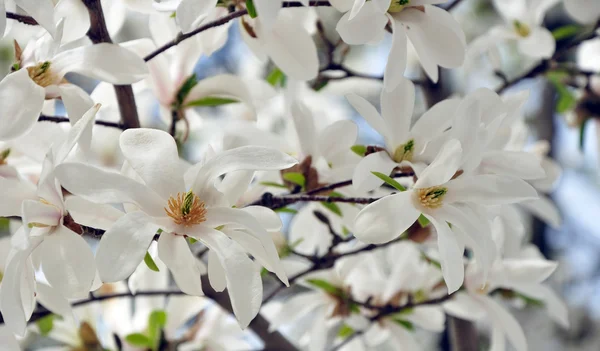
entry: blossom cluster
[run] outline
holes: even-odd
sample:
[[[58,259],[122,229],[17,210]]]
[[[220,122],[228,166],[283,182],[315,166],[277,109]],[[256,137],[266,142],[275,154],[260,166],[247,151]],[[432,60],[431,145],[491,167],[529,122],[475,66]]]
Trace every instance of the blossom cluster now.
[[[493,1],[506,23],[469,42],[443,0],[346,0],[285,2],[278,0],[175,0],[156,2],[149,0],[1,0],[0,33],[20,39],[23,29],[6,17],[37,24],[27,43],[15,40],[11,70],[0,82],[0,216],[11,220],[11,239],[0,241],[0,310],[4,324],[0,329],[0,343],[15,351],[31,332],[50,336],[74,348],[121,348],[117,344],[154,349],[171,341],[182,349],[248,349],[251,344],[243,330],[260,314],[270,321],[270,332],[281,331],[307,350],[423,349],[414,332],[416,327],[438,333],[445,329],[447,316],[490,323],[493,350],[505,350],[506,339],[518,351],[528,350],[524,332],[505,304],[545,307],[550,317],[565,328],[569,325],[566,305],[545,282],[558,267],[527,242],[523,214],[532,214],[554,227],[560,226],[561,216],[549,196],[562,170],[548,155],[548,142],[531,143],[523,109],[530,92],[498,94],[505,89],[482,88],[437,102],[423,113],[418,112],[419,87],[405,75],[411,56],[416,56],[428,81],[440,80],[440,67],[453,70],[487,55],[498,71],[502,57],[497,51],[498,39],[517,40],[519,52],[554,70],[557,39],[543,25],[544,15],[561,1]],[[378,109],[358,90],[344,95],[345,113],[337,121],[311,101],[329,81],[322,73],[328,70],[352,71],[333,61],[324,64],[314,38],[324,31],[316,25],[314,7],[331,6],[339,18],[334,28],[340,39],[328,53],[332,58],[337,45],[375,44],[391,32],[391,46],[383,74]],[[229,28],[236,19],[244,44],[255,57],[276,67],[266,79],[219,73],[199,80],[194,68],[200,57],[210,57],[228,42]],[[123,26],[125,10],[146,15],[150,36],[116,44],[110,38]],[[582,24],[598,21],[600,12],[597,2],[564,0],[567,13]],[[205,142],[199,163],[182,153],[188,140],[213,131],[221,140],[212,146]],[[598,40],[588,33],[578,63],[582,70],[597,72]],[[203,296],[208,289],[218,295],[226,289],[237,326]],[[197,107],[228,108],[237,117],[230,126],[199,114]],[[78,74],[99,82],[90,94],[76,83]],[[600,91],[589,74],[581,101]],[[29,325],[44,313],[61,316],[52,324]],[[380,142],[365,144],[359,136],[369,125]],[[278,292],[294,284],[301,286],[291,298],[274,299]],[[113,293],[139,297],[93,304]],[[280,106],[278,123],[264,117]],[[548,77],[565,91],[563,76]],[[141,297],[162,288],[165,296]],[[171,278],[178,290],[167,290]],[[15,15],[16,4],[25,15]],[[349,120],[354,113],[362,123]]]

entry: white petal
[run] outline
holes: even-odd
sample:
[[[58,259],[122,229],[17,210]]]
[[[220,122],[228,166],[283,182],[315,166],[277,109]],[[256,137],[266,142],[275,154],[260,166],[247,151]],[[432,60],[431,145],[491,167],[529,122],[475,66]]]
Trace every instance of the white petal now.
[[[444,200],[450,202],[470,202],[485,205],[495,205],[516,203],[528,200],[533,200],[538,198],[537,193],[533,187],[523,180],[514,177],[490,175],[479,175],[475,176],[462,176],[447,183],[448,192]]]
[[[54,16],[54,4],[49,0],[17,0],[13,1],[28,14],[32,17],[45,29],[49,32],[51,36],[54,36],[56,30]]]
[[[593,0],[568,0],[564,2],[565,8],[569,15],[581,23],[592,23],[597,20],[600,15],[600,5],[597,1]]]
[[[266,207],[260,206],[247,206],[239,209],[250,214],[259,222],[262,227],[269,231],[279,231],[282,227],[282,223],[280,218],[277,213],[270,209]]]
[[[71,306],[69,302],[65,297],[60,294],[58,290],[53,288],[48,285],[41,283],[37,283],[36,290],[37,292],[36,297],[38,302],[53,313],[61,316],[66,319],[73,318],[73,312]]]
[[[558,263],[542,259],[504,259],[502,263],[502,273],[505,281],[502,285],[518,287],[519,284],[541,283],[546,280],[555,271],[558,266]]]
[[[386,122],[377,111],[373,105],[363,98],[355,94],[349,94],[345,96],[348,101],[376,132],[383,136],[386,141],[386,145],[390,148],[394,146],[391,141],[392,139],[392,134],[396,131],[390,130],[392,129],[387,126]]]
[[[415,90],[414,85],[410,80],[402,78],[394,90],[389,91],[384,89],[381,94],[381,114],[386,124],[386,127],[390,129],[389,137],[391,145],[387,145],[394,149],[400,145],[406,143],[406,139],[410,128],[415,100]]]
[[[228,238],[222,233],[212,230],[213,231],[204,232],[196,238],[202,241],[211,250],[216,253],[226,273],[227,286],[234,313],[239,321],[240,327],[245,328],[257,314],[260,308],[262,301],[262,283],[258,267],[250,260],[245,252],[240,248],[238,244]]]
[[[349,151],[351,147],[355,144],[358,136],[358,127],[354,122],[346,120],[336,121],[328,126],[318,134],[317,140],[319,152],[328,162],[332,162],[336,157]]]
[[[4,348],[5,346],[5,351],[20,351],[21,349],[20,345],[12,331],[8,327],[4,326],[0,326],[0,344],[2,344]],[[6,18],[5,16],[2,17]]]
[[[291,109],[291,114],[295,129],[298,136],[302,158],[311,155],[316,158],[319,155],[317,149],[317,133],[315,128],[313,115],[306,105],[299,101],[296,100],[292,102]]]
[[[450,315],[455,316],[459,318],[471,321],[476,321],[481,319],[485,317],[486,311],[482,307],[479,301],[473,299],[468,293],[464,292],[458,292],[453,295],[451,300],[444,303],[443,306],[444,310]]]
[[[40,259],[42,263],[42,269],[46,278],[53,288],[59,291],[63,296],[71,298],[80,298],[88,295],[96,274],[96,267],[93,254],[91,249],[82,237],[65,227],[59,226],[49,235],[45,237],[43,242],[39,249]]]
[[[387,196],[363,208],[356,218],[354,224],[354,235],[361,241],[367,243],[380,244],[388,242],[399,236],[415,222],[421,213],[417,210],[413,204],[413,198],[414,194],[411,190]]]
[[[564,328],[569,328],[570,323],[569,318],[569,312],[566,304],[557,293],[547,286],[532,284],[525,289],[520,286],[519,292],[531,297],[539,299],[543,301],[546,310],[552,319]]]
[[[61,97],[69,118],[69,120],[72,126],[77,122],[94,106],[94,102],[86,92],[81,88],[72,84],[61,84],[59,87]],[[91,147],[93,123],[89,123],[83,132],[82,136],[80,138],[79,144],[84,152],[88,152]]]
[[[486,296],[477,296],[478,300],[482,301],[482,306],[488,311],[488,315],[494,325],[502,330],[517,351],[527,351],[527,342],[523,331],[517,320],[508,312],[494,300]]]
[[[266,30],[272,30],[277,20],[277,16],[282,6],[282,0],[255,0],[254,3],[256,10],[261,22],[264,26]]]
[[[351,14],[348,12],[342,16],[337,24],[336,29],[340,35],[343,41],[350,45],[360,45],[365,44],[380,36],[388,20],[385,14],[380,13],[375,9],[375,5],[371,2],[367,2],[354,18],[350,19]]]
[[[101,43],[99,44],[84,46],[62,52],[55,56],[52,62],[52,67],[56,67],[55,74],[61,78],[68,72],[76,72],[92,78],[104,81],[113,84],[131,84],[139,81],[146,77],[148,73],[148,69],[144,60],[134,53],[116,44]]]
[[[31,200],[25,200],[22,205],[23,219],[23,223],[26,228],[30,228],[28,224],[38,223],[47,226],[53,227],[58,225],[62,220],[62,212],[58,208],[53,205],[43,203],[39,201]]]
[[[541,27],[537,28],[534,28],[528,36],[518,41],[519,50],[524,54],[534,58],[546,59],[552,57],[556,48],[556,43],[552,33],[548,29]]]
[[[247,192],[255,173],[254,171],[238,171],[229,173],[224,176],[223,180],[217,187],[218,190],[226,196],[228,203],[234,204],[241,199],[243,195]]]
[[[178,6],[176,12],[176,18],[182,31],[184,34],[189,32],[196,28],[205,18],[210,10],[211,10],[216,6],[217,2],[216,0],[182,0]]]
[[[166,132],[154,129],[138,128],[124,131],[120,137],[120,146],[124,156],[135,171],[144,181],[147,186],[156,191],[163,199],[167,199],[171,196],[175,196],[181,192],[185,192],[185,187],[183,183],[183,173],[180,165],[176,142],[173,137]]]
[[[182,236],[169,233],[163,231],[158,241],[158,254],[160,258],[170,270],[177,285],[184,293],[197,296],[203,295],[201,280],[200,281],[201,272],[198,266],[198,262],[190,250],[186,239]]]
[[[79,0],[61,0],[56,4],[55,11],[55,17],[64,19],[64,26],[67,30],[63,31],[62,42],[64,44],[72,42],[85,36],[90,27],[90,16],[87,7]]]
[[[221,263],[217,254],[213,251],[209,249],[208,256],[208,274],[209,280],[211,285],[215,291],[220,292],[224,291],[227,286],[226,273]]]
[[[0,202],[0,217],[20,216],[23,201],[28,200],[37,200],[36,190],[33,185],[24,181],[17,179],[12,179],[0,177],[0,198],[3,198]]]
[[[0,306],[5,324],[12,332],[22,337],[26,330],[27,323],[26,320],[30,317],[26,313],[24,306],[27,302],[23,300],[22,290],[27,285],[23,285],[22,278],[28,258],[31,251],[16,251],[15,253],[7,264],[6,269],[3,276],[2,287],[0,291]],[[29,299],[34,301],[33,290]]]
[[[332,0],[330,2],[332,6],[333,7],[340,12],[344,13],[350,11],[353,5],[355,0]]]
[[[293,20],[287,12],[280,13],[272,30],[263,30],[259,21],[257,28],[259,38],[263,44],[265,50],[276,65],[287,75],[293,79],[303,81],[312,79],[316,77],[318,73],[319,64],[316,46],[309,33],[305,30],[301,24]]]
[[[354,189],[359,192],[367,192],[375,189],[382,185],[385,182],[371,172],[378,172],[388,175],[399,165],[392,160],[391,159],[386,151],[381,151],[369,155],[363,158],[356,167],[352,179]]]
[[[81,141],[87,147],[91,142],[91,129],[93,126],[93,122],[101,104],[96,104],[86,111],[77,122],[75,122],[64,140],[60,143],[52,145],[54,156],[52,160],[55,165],[64,161],[75,146],[75,145]]]
[[[327,350],[327,345],[329,330],[327,322],[328,322],[328,318],[327,314],[328,306],[324,306],[312,312],[313,318],[311,322],[309,345],[309,350]]]
[[[552,200],[544,196],[540,196],[540,198],[535,200],[524,201],[519,204],[529,211],[534,215],[538,217],[548,224],[554,228],[558,228],[561,226],[562,220],[560,213],[557,207]]]
[[[455,233],[453,232],[445,221],[439,221],[434,217],[424,214],[434,226],[437,232],[437,238],[438,248],[440,255],[440,263],[442,267],[442,271],[448,290],[448,294],[455,292],[462,286],[464,278],[464,273],[463,256],[464,248],[459,245],[458,240]]]
[[[7,21],[6,14],[5,0],[0,0],[0,37],[4,37],[6,30]]]
[[[492,151],[487,153],[482,160],[480,167],[481,172],[485,173],[501,175],[511,175],[526,180],[543,178],[545,176],[545,172],[540,163],[540,158],[533,154],[527,152],[509,151]]]
[[[96,256],[96,261],[98,268],[98,272],[102,281],[107,283],[120,281],[125,279],[131,275],[142,261],[159,227],[151,222],[151,218],[142,212],[131,212],[117,220],[103,235],[98,246]]]
[[[44,89],[36,84],[30,79],[26,69],[22,69],[14,73],[8,74],[0,83],[0,123],[2,127],[0,130],[0,140],[8,140],[13,139],[25,134],[33,128],[41,112],[45,96]]]
[[[443,309],[439,306],[419,306],[414,308],[413,312],[406,316],[407,320],[426,330],[429,330],[435,332],[440,332],[444,331],[445,327],[445,315]]]
[[[57,166],[55,173],[62,186],[71,192],[93,202],[118,204],[121,203],[131,203],[135,204],[151,216],[164,216],[164,206],[166,205],[159,195],[151,189],[140,183],[117,173],[112,172],[108,172],[102,169],[79,163],[66,163]]]
[[[92,202],[77,196],[68,196],[65,201],[65,207],[68,212],[76,223],[94,228],[106,230],[111,227],[112,224],[125,214],[125,213],[109,205]]]
[[[197,85],[195,85],[189,93],[184,102],[184,105],[203,98],[210,96],[212,96],[235,99],[247,105],[251,110],[254,115],[256,113],[253,99],[246,82],[238,76],[226,74],[219,75],[200,80]]]
[[[323,298],[322,294],[313,291],[309,291],[304,293],[298,294],[289,298],[281,308],[270,320],[269,331],[274,331],[278,329],[283,325],[288,325],[295,322],[304,316],[311,314],[318,307],[327,302]]]
[[[461,160],[462,150],[460,143],[457,140],[453,139],[447,142],[430,165],[422,171],[415,185],[416,188],[426,188],[447,183],[455,174],[458,169]]]
[[[430,138],[440,134],[451,126],[452,122],[451,116],[455,115],[455,112],[462,100],[458,99],[447,99],[438,103],[433,106],[419,118],[418,118],[411,130],[411,134]]]
[[[404,77],[404,73],[406,69],[407,61],[407,36],[403,25],[390,16],[391,20],[393,33],[392,38],[392,44],[388,58],[384,74],[384,85],[386,91],[394,90]]]

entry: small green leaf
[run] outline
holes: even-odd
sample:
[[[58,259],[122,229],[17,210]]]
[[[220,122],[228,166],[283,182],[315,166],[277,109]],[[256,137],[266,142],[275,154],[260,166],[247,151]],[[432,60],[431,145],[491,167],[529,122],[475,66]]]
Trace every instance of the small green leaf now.
[[[552,34],[555,40],[558,41],[577,35],[581,29],[581,27],[576,25],[568,25],[562,26],[552,31]]]
[[[392,178],[382,173],[373,171],[374,172],[370,172],[382,180],[389,185],[402,192],[406,190],[406,188]]]
[[[438,268],[439,269],[441,269],[441,265],[439,261],[433,259],[423,253],[422,252],[421,257],[422,259],[430,264],[431,264]]]
[[[143,334],[139,333],[133,333],[126,336],[125,339],[126,342],[133,346],[146,347],[151,347],[153,346],[149,338]]]
[[[421,214],[418,219],[419,226],[420,225],[423,229],[424,228],[431,222],[422,214]]]
[[[282,175],[282,178],[287,181],[293,183],[302,187],[304,187],[306,180],[303,174],[295,172],[287,172]]]
[[[329,194],[329,197],[336,198],[343,198],[346,197],[342,194],[338,192],[337,192],[334,191]]]
[[[286,80],[286,76],[285,75],[280,69],[276,67],[271,72],[267,77],[266,79],[268,83],[275,87],[278,85],[282,87],[285,87]]]
[[[198,242],[198,240],[192,237],[188,236],[187,239],[190,245],[191,244],[196,244],[194,243]]]
[[[343,296],[343,291],[339,288],[324,280],[318,279],[307,279],[306,282],[316,287],[325,291],[330,294],[338,296]]]
[[[14,63],[12,67],[14,71],[18,71],[20,68],[20,64],[18,63]]]
[[[40,331],[41,335],[46,336],[52,331],[53,327],[54,320],[56,316],[52,314],[49,315],[44,317],[35,322],[36,323]]]
[[[165,311],[159,310],[154,310],[150,315],[148,319],[148,338],[151,343],[153,349],[157,349],[160,339],[161,330],[165,327],[167,320],[167,315]]]
[[[246,0],[246,6],[248,14],[251,18],[255,18],[257,17],[257,13],[253,2],[252,0]]]
[[[566,86],[563,82],[563,79],[568,76],[568,73],[560,71],[555,71],[551,72],[547,72],[546,76],[550,82],[554,85],[558,95],[558,99],[556,105],[556,111],[559,113],[563,113],[567,111],[572,109],[576,104],[577,100],[574,95]]]
[[[289,244],[289,247],[293,249],[298,246],[302,241],[303,243],[304,238],[300,238],[293,242],[294,243]]]
[[[264,186],[276,187],[281,188],[286,188],[287,190],[287,186],[285,186],[285,185],[273,182],[264,181],[259,183],[260,184]]]
[[[355,145],[351,147],[351,151],[362,157],[364,157],[367,151],[367,147],[364,145]]]
[[[158,272],[159,272],[159,269],[155,262],[149,253],[147,252],[144,258],[144,261],[148,268],[153,271]]]
[[[313,88],[315,91],[319,91],[328,85],[329,81],[329,79],[324,78],[318,78],[313,85]]]
[[[239,100],[234,99],[217,97],[213,96],[210,96],[189,102],[184,107],[210,107],[217,106],[239,102]]]
[[[346,237],[350,235],[351,233],[351,232],[345,225],[343,226],[342,227],[342,236]]]
[[[579,128],[579,147],[581,151],[584,151],[585,139],[585,130],[587,123],[588,120],[586,118],[581,124]]]
[[[523,300],[526,304],[526,305],[536,307],[544,307],[545,305],[544,301],[527,296],[517,292],[515,292],[516,296]]]
[[[348,325],[347,324],[343,324],[338,332],[338,337],[344,339],[348,337],[353,334],[354,334],[354,329]]]
[[[190,92],[198,83],[197,79],[196,74],[193,74],[187,78],[184,82],[179,90],[176,95],[176,100],[175,104],[180,107],[183,103],[183,102]]]
[[[279,208],[274,210],[275,212],[282,213],[286,213],[297,214],[298,212],[297,210],[285,207],[281,208]]]
[[[11,149],[9,148],[0,153],[0,161],[2,161],[6,160],[9,156],[11,152]]]
[[[269,271],[263,267],[261,270],[261,274],[260,272],[261,277],[264,277],[268,275],[269,273]]]
[[[332,202],[321,202],[322,205],[329,210],[335,214],[341,217],[342,216],[342,212],[338,205]]]
[[[410,322],[405,320],[397,319],[392,319],[394,322],[401,326],[410,331],[414,331],[414,327],[413,323]]]

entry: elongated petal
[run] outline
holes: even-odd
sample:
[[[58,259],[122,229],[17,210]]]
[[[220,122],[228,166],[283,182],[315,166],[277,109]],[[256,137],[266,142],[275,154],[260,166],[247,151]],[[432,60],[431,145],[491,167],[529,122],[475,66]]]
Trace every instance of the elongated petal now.
[[[5,1],[4,0],[0,0],[0,37],[4,37],[6,30],[7,20],[6,16],[6,12]]]
[[[256,9],[256,11],[260,19],[266,30],[272,30],[277,20],[277,16],[282,5],[282,0],[255,0],[254,2]]]
[[[178,287],[187,294],[199,296],[203,295],[202,286],[200,278],[202,272],[200,271],[197,260],[192,253],[185,238],[181,236],[165,232],[163,232],[158,241],[158,254],[160,258],[170,270]]]
[[[282,305],[280,310],[270,319],[269,331],[274,331],[280,328],[281,326],[295,323],[298,319],[311,313],[318,307],[328,302],[323,299],[323,295],[318,292],[312,291],[308,291],[308,292],[296,295],[290,298]]]
[[[20,7],[28,14],[32,17],[54,37],[56,30],[54,16],[54,5],[51,0],[15,0],[14,2]]]
[[[266,207],[260,206],[245,206],[247,207],[241,208],[241,210],[250,214],[255,218],[262,227],[269,231],[277,231],[281,230],[282,226],[281,218],[272,210]]]
[[[394,147],[392,140],[392,134],[396,131],[390,130],[386,122],[377,111],[373,105],[363,98],[355,94],[349,94],[345,96],[348,101],[376,132],[383,136],[386,141],[386,145],[390,148]]]
[[[531,284],[527,286],[520,286],[519,291],[527,296],[542,300],[544,303],[545,308],[550,317],[556,322],[564,328],[569,328],[570,323],[569,318],[569,313],[567,305],[555,291],[544,285]]]
[[[411,134],[424,137],[428,139],[440,134],[452,125],[452,115],[453,117],[461,101],[460,99],[446,99],[434,105],[416,121],[411,130]]]
[[[88,295],[96,274],[96,266],[91,249],[82,237],[65,227],[59,226],[49,235],[45,237],[43,242],[39,249],[40,259],[42,263],[42,269],[46,278],[53,288],[57,289],[63,296],[71,298],[80,298]]]
[[[62,186],[71,192],[93,202],[118,204],[121,203],[131,203],[135,204],[151,216],[164,216],[166,203],[153,190],[138,182],[117,173],[109,172],[99,168],[79,163],[67,163],[57,166],[55,173]]]
[[[402,144],[407,143],[406,139],[410,128],[414,106],[415,98],[415,91],[414,84],[408,79],[400,78],[397,87],[390,91],[384,90],[381,94],[381,110],[382,116],[385,121],[386,125],[390,130],[390,137],[391,147],[395,148]]]
[[[116,44],[101,43],[93,45],[83,46],[62,52],[56,55],[52,62],[52,69],[55,69],[54,73],[61,79],[67,72],[76,72],[92,78],[104,81],[113,84],[131,84],[139,81],[146,77],[148,73],[148,69],[144,60],[134,53]]]
[[[62,41],[64,43],[69,43],[85,36],[90,27],[90,18],[88,10],[84,3],[78,0],[61,0],[56,4],[55,13],[56,18],[62,18],[64,21],[64,27],[67,29],[63,32]]]
[[[453,295],[451,300],[444,303],[443,306],[444,310],[450,315],[455,316],[459,318],[471,321],[476,321],[481,319],[485,317],[486,313],[479,302],[471,297],[468,293],[464,292],[458,292]]]
[[[98,246],[96,257],[96,261],[98,268],[98,272],[103,282],[115,282],[123,280],[130,276],[142,261],[154,236],[159,228],[157,225],[153,224],[150,218],[142,212],[133,212],[127,214],[116,221],[103,235]]]
[[[387,196],[363,208],[356,218],[354,224],[354,235],[361,241],[367,243],[380,244],[388,242],[399,236],[414,223],[421,213],[414,206],[412,197],[414,196],[413,191],[406,191],[393,195]]]
[[[59,86],[60,94],[71,124],[73,126],[94,106],[94,102],[86,92],[78,86],[71,84],[63,84]],[[93,123],[88,123],[79,140],[79,145],[84,152],[88,152],[91,146]]]
[[[0,83],[0,126],[0,140],[8,140],[16,138],[25,134],[32,129],[36,122],[42,109],[45,95],[44,89],[36,84],[30,79],[26,69],[22,69],[14,73],[7,75]]]
[[[448,293],[452,293],[456,291],[462,286],[464,278],[464,271],[463,258],[464,246],[461,247],[455,234],[445,221],[440,221],[436,218],[430,215],[424,214],[434,226],[437,232],[438,249],[440,254],[440,261],[444,278],[448,289]]]
[[[445,328],[445,316],[444,312],[442,308],[438,306],[419,306],[414,309],[413,312],[406,317],[407,320],[426,330],[437,332],[442,332]]]
[[[318,134],[317,141],[319,152],[328,162],[332,162],[335,158],[341,154],[347,153],[356,142],[358,135],[358,126],[352,121],[343,120],[332,123]]]
[[[66,319],[73,318],[73,312],[71,306],[69,302],[65,297],[61,295],[57,289],[55,289],[48,285],[41,283],[37,283],[36,290],[37,293],[36,296],[38,302],[53,313],[61,316]]]
[[[224,291],[227,286],[226,273],[221,263],[217,254],[213,251],[209,249],[208,256],[208,275],[210,283],[214,290],[218,292]]]
[[[315,128],[313,115],[306,105],[299,101],[294,101],[291,106],[291,110],[292,118],[299,142],[303,158],[304,157],[311,155],[316,158],[319,155],[317,149],[317,133]]]
[[[167,133],[156,129],[137,128],[124,131],[120,137],[120,146],[124,156],[132,167],[148,186],[165,199],[185,191],[178,153],[177,146],[173,137]]]
[[[182,0],[179,4],[176,11],[176,18],[182,31],[184,34],[189,32],[196,28],[206,17],[209,11],[213,9],[217,4],[217,0]]]
[[[93,126],[93,122],[101,104],[96,104],[87,110],[78,121],[74,123],[66,138],[60,143],[53,145],[53,151],[54,157],[52,161],[55,165],[62,163],[67,157],[73,148],[81,141],[85,147],[89,147],[91,140],[91,129]]]
[[[384,84],[385,90],[390,91],[396,88],[404,78],[404,73],[406,69],[407,61],[407,36],[403,25],[390,16],[392,25],[393,36],[392,37],[392,44],[388,58],[384,74]]]
[[[532,200],[521,202],[520,205],[545,222],[554,228],[558,228],[561,226],[562,220],[560,213],[557,207],[552,200],[544,196],[540,196],[540,198],[536,200]]]
[[[234,313],[239,321],[240,327],[245,328],[256,315],[259,311],[262,300],[262,283],[258,267],[249,259],[247,255],[239,246],[239,245],[218,231],[213,230],[203,232],[195,238],[203,242],[208,248],[216,253],[226,273],[227,286]]]
[[[23,201],[28,200],[37,200],[36,190],[33,185],[24,181],[18,179],[6,178],[0,177],[0,198],[3,198],[0,202],[0,217],[20,216]]]
[[[518,351],[527,351],[527,342],[523,331],[517,320],[499,304],[490,297],[482,295],[475,297],[482,302],[482,307],[488,311],[488,315],[494,325],[502,330],[513,346]]]
[[[33,200],[25,200],[22,205],[22,212],[23,222],[26,228],[30,228],[28,224],[39,224],[52,227],[59,225],[62,219],[62,213],[58,208],[52,205]]]
[[[209,96],[214,96],[235,99],[247,105],[251,109],[253,114],[256,113],[254,104],[251,93],[246,82],[238,76],[227,74],[223,74],[200,80],[192,89],[187,96],[184,102],[184,105]]]
[[[66,197],[65,203],[65,207],[68,212],[76,223],[94,228],[106,230],[112,226],[121,217],[126,214],[110,205],[104,204],[100,204],[86,200],[81,197],[75,196]]]
[[[360,192],[367,192],[375,189],[382,185],[385,182],[371,172],[377,172],[389,175],[398,164],[391,160],[387,152],[385,151],[381,151],[369,155],[363,158],[356,167],[352,179],[354,189]]]
[[[370,42],[381,34],[387,22],[387,18],[385,14],[379,13],[372,2],[367,2],[357,14],[350,20],[351,14],[349,11],[341,17],[337,24],[336,29],[340,35],[343,41],[350,45],[361,45]]]
[[[247,192],[250,185],[254,176],[255,171],[246,171],[242,170],[226,174],[221,183],[217,187],[220,192],[224,194],[227,199],[228,203],[234,204]]]
[[[2,288],[0,291],[0,307],[5,324],[12,332],[20,336],[24,335],[27,325],[26,320],[30,317],[26,313],[24,306],[28,302],[23,300],[22,290],[25,286],[22,281],[23,274],[28,257],[31,252],[30,250],[27,251],[15,251],[7,264],[3,277]],[[33,290],[29,299],[34,300]]]
[[[450,202],[470,202],[483,205],[495,205],[517,203],[522,201],[538,199],[537,193],[533,187],[523,180],[516,178],[507,176],[485,175],[478,175],[476,176],[470,176],[460,177],[447,183],[448,192],[444,200]]]
[[[415,188],[426,188],[447,183],[456,173],[460,164],[462,153],[462,149],[460,144],[457,140],[453,139],[445,143],[441,150],[431,164],[420,173],[419,178],[415,184]]]
[[[501,175],[511,175],[526,180],[543,178],[545,176],[545,172],[540,163],[540,158],[533,154],[527,152],[509,151],[496,151],[486,153],[481,163],[480,168],[481,172],[485,173]]]
[[[541,27],[535,29],[526,37],[518,41],[519,50],[524,54],[535,58],[546,59],[552,57],[556,48],[556,43],[552,33],[548,29]]]
[[[219,176],[233,171],[244,170],[279,170],[288,168],[298,163],[297,160],[279,151],[267,148],[254,146],[246,146],[229,150],[217,155],[204,164],[198,173],[197,177],[192,188],[196,194],[201,194],[204,189]]]

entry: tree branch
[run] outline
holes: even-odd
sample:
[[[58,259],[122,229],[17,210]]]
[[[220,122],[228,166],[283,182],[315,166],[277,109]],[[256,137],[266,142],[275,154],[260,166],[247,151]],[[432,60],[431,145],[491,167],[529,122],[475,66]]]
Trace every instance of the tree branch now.
[[[131,85],[114,85],[115,92],[117,97],[122,122],[126,129],[129,128],[139,128],[140,126],[134,94]],[[108,32],[100,0],[82,0],[88,9],[90,16],[90,28],[87,34],[90,39],[94,44],[99,43],[113,43]]]
[[[54,116],[40,115],[39,119],[38,117],[38,122],[44,122],[44,121],[48,122],[61,123],[70,122],[69,118],[60,116]],[[97,120],[94,122],[97,126],[98,125],[115,128],[123,130],[127,128],[121,123]]]
[[[15,20],[21,23],[23,23],[29,25],[38,25],[37,21],[33,18],[29,16],[22,15],[15,13],[10,12],[6,12],[6,18],[9,19]]]

